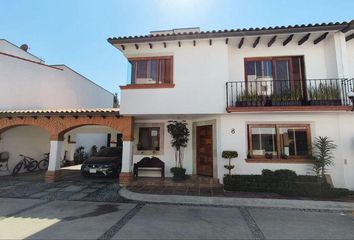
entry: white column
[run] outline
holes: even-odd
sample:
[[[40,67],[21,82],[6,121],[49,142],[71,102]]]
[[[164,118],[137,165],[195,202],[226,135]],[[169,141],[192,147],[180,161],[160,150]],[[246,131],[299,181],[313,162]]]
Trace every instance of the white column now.
[[[60,169],[60,162],[62,149],[63,141],[52,140],[51,142],[50,140],[50,153],[49,162],[48,171],[55,171]]]
[[[121,172],[132,172],[133,160],[133,141],[123,141],[123,148],[122,163],[122,167]]]

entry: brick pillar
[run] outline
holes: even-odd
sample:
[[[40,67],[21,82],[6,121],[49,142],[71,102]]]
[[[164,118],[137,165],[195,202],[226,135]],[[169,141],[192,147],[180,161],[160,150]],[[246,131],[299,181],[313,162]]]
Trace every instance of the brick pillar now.
[[[123,186],[128,185],[130,184],[133,178],[132,170],[133,160],[133,141],[123,141],[123,150],[122,163],[122,167],[121,172],[119,176],[119,184]]]
[[[50,145],[50,151],[49,164],[48,169],[45,175],[45,181],[48,182],[53,182],[57,181],[60,177],[60,165],[62,148],[63,140],[61,139],[55,138],[51,138]]]

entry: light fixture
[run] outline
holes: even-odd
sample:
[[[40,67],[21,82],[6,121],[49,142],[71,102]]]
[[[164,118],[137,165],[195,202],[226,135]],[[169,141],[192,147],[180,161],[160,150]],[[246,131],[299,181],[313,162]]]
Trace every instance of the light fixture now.
[[[348,93],[348,97],[352,102],[353,107],[351,111],[354,111],[354,92],[353,91]]]

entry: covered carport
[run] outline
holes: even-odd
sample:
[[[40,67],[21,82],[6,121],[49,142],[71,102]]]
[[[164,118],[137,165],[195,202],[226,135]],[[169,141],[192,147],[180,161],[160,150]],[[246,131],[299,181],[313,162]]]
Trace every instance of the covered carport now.
[[[123,148],[122,171],[120,175],[120,184],[127,184],[131,179],[132,146],[133,144],[133,117],[121,116],[118,108],[110,108],[108,109],[74,109],[52,110],[18,110],[0,111],[0,135],[13,128],[21,126],[34,126],[45,131],[49,137],[49,144],[50,154],[48,170],[45,174],[45,181],[52,182],[59,180],[61,175],[60,165],[65,136],[72,130],[85,126],[103,126],[108,127],[122,134],[123,144]]]

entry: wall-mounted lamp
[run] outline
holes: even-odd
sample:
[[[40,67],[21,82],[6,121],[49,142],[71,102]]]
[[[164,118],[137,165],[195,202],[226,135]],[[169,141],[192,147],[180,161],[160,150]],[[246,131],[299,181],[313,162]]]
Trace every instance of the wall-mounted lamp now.
[[[351,111],[354,111],[354,92],[349,92],[348,95],[348,97],[352,102],[353,107]]]

